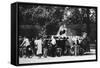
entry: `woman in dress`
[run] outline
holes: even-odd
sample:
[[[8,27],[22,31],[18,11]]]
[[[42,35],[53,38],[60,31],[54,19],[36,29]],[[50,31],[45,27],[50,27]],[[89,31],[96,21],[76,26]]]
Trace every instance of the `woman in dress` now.
[[[41,58],[42,54],[42,46],[43,42],[41,37],[40,39],[36,39],[34,42],[37,46],[37,50],[36,54]]]

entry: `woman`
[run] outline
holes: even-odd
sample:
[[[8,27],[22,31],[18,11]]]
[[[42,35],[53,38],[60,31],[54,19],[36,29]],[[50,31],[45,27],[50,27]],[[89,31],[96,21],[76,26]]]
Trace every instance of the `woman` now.
[[[43,43],[41,37],[40,39],[36,39],[34,42],[37,46],[37,50],[36,54],[41,58],[42,54],[42,45]]]

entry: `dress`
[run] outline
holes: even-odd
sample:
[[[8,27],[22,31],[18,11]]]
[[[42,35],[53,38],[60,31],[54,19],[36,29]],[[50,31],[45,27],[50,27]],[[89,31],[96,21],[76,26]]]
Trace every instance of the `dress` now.
[[[34,41],[37,46],[37,55],[42,54],[42,45],[43,43],[41,39],[37,40]]]

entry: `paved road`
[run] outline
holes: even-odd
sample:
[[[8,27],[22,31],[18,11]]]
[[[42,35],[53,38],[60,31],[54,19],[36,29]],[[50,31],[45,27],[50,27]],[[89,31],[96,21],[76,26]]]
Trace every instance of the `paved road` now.
[[[78,56],[66,56],[56,57],[52,57],[54,58],[50,57],[44,58],[45,57],[39,58],[35,56],[31,58],[19,58],[19,62],[20,64],[24,64],[27,63],[25,64],[30,63],[38,63],[51,62],[55,62],[68,61],[72,61],[85,60],[89,60],[96,59],[95,50],[93,49],[91,49],[91,51],[84,54],[86,55]]]

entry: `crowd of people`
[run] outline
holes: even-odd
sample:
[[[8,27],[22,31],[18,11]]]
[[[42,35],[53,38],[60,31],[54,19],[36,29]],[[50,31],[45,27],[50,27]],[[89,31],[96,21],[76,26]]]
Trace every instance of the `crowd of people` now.
[[[26,57],[30,57],[28,58],[35,56],[37,56],[41,58],[42,56],[45,57],[51,56],[52,57],[58,56],[58,57],[62,56],[71,55],[82,55],[85,53],[83,52],[90,51],[89,42],[88,43],[87,33],[85,32],[82,33],[82,36],[73,35],[69,36],[68,35],[67,29],[65,25],[62,25],[59,30],[57,34],[56,35],[52,35],[48,36],[50,35],[45,35],[44,37],[42,36],[38,36],[35,38],[31,38],[33,37],[29,38],[25,36],[20,38],[19,39],[19,56],[21,57],[25,56]]]
[[[41,58],[41,56],[45,57],[49,56],[53,57],[58,56],[58,57],[62,56],[71,55],[83,55],[85,51],[89,51],[89,46],[88,46],[89,44],[87,40],[88,39],[84,39],[83,41],[83,38],[81,43],[80,41],[82,40],[77,38],[79,37],[58,37],[54,35],[50,36],[49,38],[45,37],[47,38],[37,37],[35,39],[33,38],[29,39],[31,38],[25,37],[21,38],[19,41],[19,56],[21,57],[25,56],[23,57],[28,57],[30,58],[34,56],[37,56]]]

